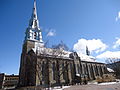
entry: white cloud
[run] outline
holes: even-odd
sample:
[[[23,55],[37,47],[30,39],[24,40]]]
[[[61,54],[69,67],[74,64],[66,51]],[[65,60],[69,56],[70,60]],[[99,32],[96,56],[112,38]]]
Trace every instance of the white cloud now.
[[[86,45],[91,53],[92,52],[95,51],[93,52],[98,53],[104,51],[108,46],[105,44],[99,39],[85,40],[87,39],[79,39],[77,43],[73,45],[75,46],[72,48],[77,52],[86,54],[85,53],[86,49]]]
[[[55,29],[50,29],[47,34],[47,36],[51,37],[49,36],[55,36],[56,34],[56,33]]]
[[[109,51],[107,51],[97,56],[96,57],[96,58],[101,59],[114,58],[120,58],[120,51],[114,51],[116,52]]]
[[[120,38],[115,38],[117,39],[113,46],[114,49],[118,48],[120,45]]]
[[[116,20],[117,22],[120,18],[120,12],[119,10],[117,17],[116,16]]]

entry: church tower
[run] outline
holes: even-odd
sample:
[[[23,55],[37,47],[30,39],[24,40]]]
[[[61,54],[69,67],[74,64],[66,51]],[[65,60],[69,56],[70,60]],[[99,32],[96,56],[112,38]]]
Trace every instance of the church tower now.
[[[32,13],[31,17],[29,21],[29,24],[26,30],[25,35],[25,39],[23,45],[23,52],[27,52],[26,53],[32,49],[33,49],[36,54],[37,50],[43,47],[44,47],[44,43],[42,39],[42,35],[41,28],[39,26],[39,21],[37,15],[36,0],[34,0],[33,10]]]
[[[23,43],[23,47],[22,51],[20,64],[19,75],[19,81],[18,86],[20,87],[24,86],[35,85],[36,82],[34,78],[35,78],[36,76],[35,77],[35,72],[32,72],[33,74],[32,75],[30,70],[32,69],[30,68],[33,64],[35,65],[37,59],[35,58],[37,57],[32,57],[32,59],[29,57],[34,56],[38,55],[37,54],[37,52],[39,49],[44,47],[44,43],[42,39],[42,34],[41,30],[39,26],[39,21],[37,15],[36,0],[34,0],[34,4],[32,13],[31,17],[29,21],[29,24],[26,30],[25,34],[25,38]],[[32,68],[33,69],[37,68],[35,67],[37,66],[32,66],[36,68]],[[32,64],[28,63],[30,62],[30,59]],[[33,77],[33,78],[29,78],[29,77]],[[33,71],[35,71],[34,69]],[[30,76],[31,75],[33,76]]]

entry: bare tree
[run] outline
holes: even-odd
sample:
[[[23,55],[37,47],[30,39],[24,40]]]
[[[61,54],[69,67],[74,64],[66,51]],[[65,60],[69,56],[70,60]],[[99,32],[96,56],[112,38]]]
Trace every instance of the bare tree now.
[[[108,67],[113,69],[115,74],[117,78],[120,78],[120,58],[107,58],[106,62]]]
[[[62,49],[66,51],[69,51],[69,49],[67,45],[62,41],[57,45],[52,45],[52,48],[55,49]]]

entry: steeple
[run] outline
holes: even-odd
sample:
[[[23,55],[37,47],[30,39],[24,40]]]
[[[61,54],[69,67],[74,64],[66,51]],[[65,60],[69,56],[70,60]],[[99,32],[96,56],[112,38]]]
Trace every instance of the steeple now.
[[[34,2],[32,14],[31,18],[29,22],[29,25],[26,31],[25,41],[28,40],[30,40],[38,42],[43,43],[41,30],[39,26],[39,21],[37,15],[36,1],[37,0],[34,0]]]
[[[32,15],[30,20],[29,25],[34,28],[40,27],[39,26],[39,22],[37,16],[36,1],[37,0],[34,0],[34,3]]]
[[[38,19],[37,18],[37,13],[36,4],[36,0],[34,0],[33,14],[34,18]]]

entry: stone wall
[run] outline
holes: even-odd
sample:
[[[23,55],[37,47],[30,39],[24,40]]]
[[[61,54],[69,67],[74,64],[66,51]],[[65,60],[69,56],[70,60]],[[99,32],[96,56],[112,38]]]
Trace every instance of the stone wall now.
[[[51,86],[59,85],[64,84],[72,84],[72,82],[74,77],[73,73],[74,75],[74,69],[73,71],[74,66],[73,65],[73,61],[71,60],[64,59],[60,58],[44,57],[39,57],[37,60],[38,65],[36,66],[38,67],[37,72],[39,72],[36,77],[37,77],[37,80],[36,85],[40,85],[38,84],[45,86],[49,84]]]

